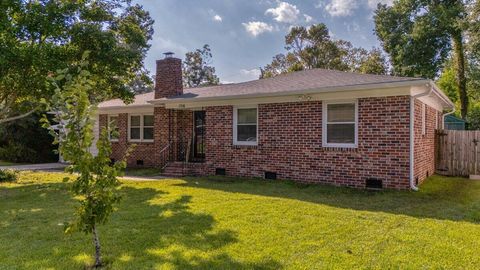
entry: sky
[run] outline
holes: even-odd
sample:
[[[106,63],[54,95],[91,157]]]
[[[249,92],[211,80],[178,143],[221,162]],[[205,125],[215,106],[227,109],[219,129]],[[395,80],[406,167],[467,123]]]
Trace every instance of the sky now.
[[[145,62],[146,67],[153,75],[155,71],[155,60],[163,58],[163,53],[169,51],[174,52],[175,56],[183,59],[186,52],[200,48],[205,44],[210,44],[213,56],[212,63],[222,83],[230,83],[246,81],[257,79],[260,73],[259,68],[269,63],[274,55],[284,52],[284,37],[292,26],[302,25],[306,26],[316,23],[325,23],[330,31],[330,35],[335,39],[342,39],[350,41],[353,45],[369,49],[380,44],[373,32],[373,12],[378,3],[391,4],[393,0],[285,0],[147,0],[134,0],[147,10],[155,21],[154,28],[155,32]]]

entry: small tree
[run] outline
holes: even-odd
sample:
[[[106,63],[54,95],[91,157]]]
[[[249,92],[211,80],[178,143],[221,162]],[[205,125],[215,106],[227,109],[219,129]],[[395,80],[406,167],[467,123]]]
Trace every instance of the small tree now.
[[[50,110],[55,112],[54,121],[59,124],[53,125],[44,116],[44,126],[49,129],[51,133],[55,138],[55,142],[59,144],[59,152],[65,160],[71,164],[66,170],[70,174],[75,173],[79,176],[73,179],[72,188],[73,195],[80,197],[80,204],[76,209],[74,222],[66,225],[65,232],[81,231],[88,234],[92,232],[95,249],[95,268],[102,267],[101,246],[97,226],[106,223],[109,217],[114,210],[114,204],[119,202],[120,198],[117,187],[121,184],[116,176],[121,176],[126,164],[124,160],[111,165],[110,155],[111,151],[111,146],[106,128],[104,128],[97,143],[98,154],[94,156],[91,152],[91,147],[94,139],[92,115],[97,107],[90,102],[89,95],[95,92],[96,83],[90,79],[90,74],[86,69],[88,63],[84,60],[89,53],[85,53],[81,63],[72,69],[65,69],[57,72],[56,77],[50,76],[49,80],[54,89],[54,94],[49,103]],[[68,176],[64,181],[69,181]]]

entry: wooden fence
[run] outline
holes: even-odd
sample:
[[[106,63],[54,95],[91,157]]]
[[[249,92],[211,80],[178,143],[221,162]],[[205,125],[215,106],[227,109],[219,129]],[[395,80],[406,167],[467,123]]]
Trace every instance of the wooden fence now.
[[[436,172],[439,174],[453,176],[466,176],[474,174],[480,174],[480,131],[450,130],[440,130],[436,132],[435,145],[436,143],[435,150]]]

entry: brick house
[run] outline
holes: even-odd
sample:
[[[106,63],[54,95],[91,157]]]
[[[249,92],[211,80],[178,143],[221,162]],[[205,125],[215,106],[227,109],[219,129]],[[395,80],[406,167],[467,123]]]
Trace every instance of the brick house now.
[[[96,131],[109,126],[118,130],[119,137],[111,138],[113,149],[112,159],[120,159],[129,145],[136,144],[135,148],[128,160],[128,167],[163,167],[165,174],[174,176],[191,175],[218,175],[260,177],[268,179],[285,179],[313,183],[323,183],[360,188],[373,187],[400,189],[413,189],[434,172],[434,131],[441,126],[444,111],[452,110],[455,106],[435,85],[432,81],[424,79],[362,74],[319,69],[308,70],[281,75],[274,78],[256,80],[242,83],[187,89],[182,88],[181,60],[170,56],[157,61],[155,92],[137,95],[134,102],[128,105],[117,99],[104,102],[99,105]]]

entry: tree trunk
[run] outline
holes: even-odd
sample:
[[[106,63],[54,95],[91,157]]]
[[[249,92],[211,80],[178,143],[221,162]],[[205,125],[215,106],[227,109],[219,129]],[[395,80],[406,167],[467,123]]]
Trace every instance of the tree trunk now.
[[[95,261],[94,268],[100,268],[102,267],[101,248],[96,226],[95,224],[92,231],[93,235],[93,240],[95,248]]]
[[[454,63],[456,75],[456,81],[459,93],[459,96],[461,104],[461,117],[465,120],[467,115],[469,102],[467,92],[465,72],[465,64],[464,47],[462,35],[461,31],[454,32],[452,35],[454,54]]]

